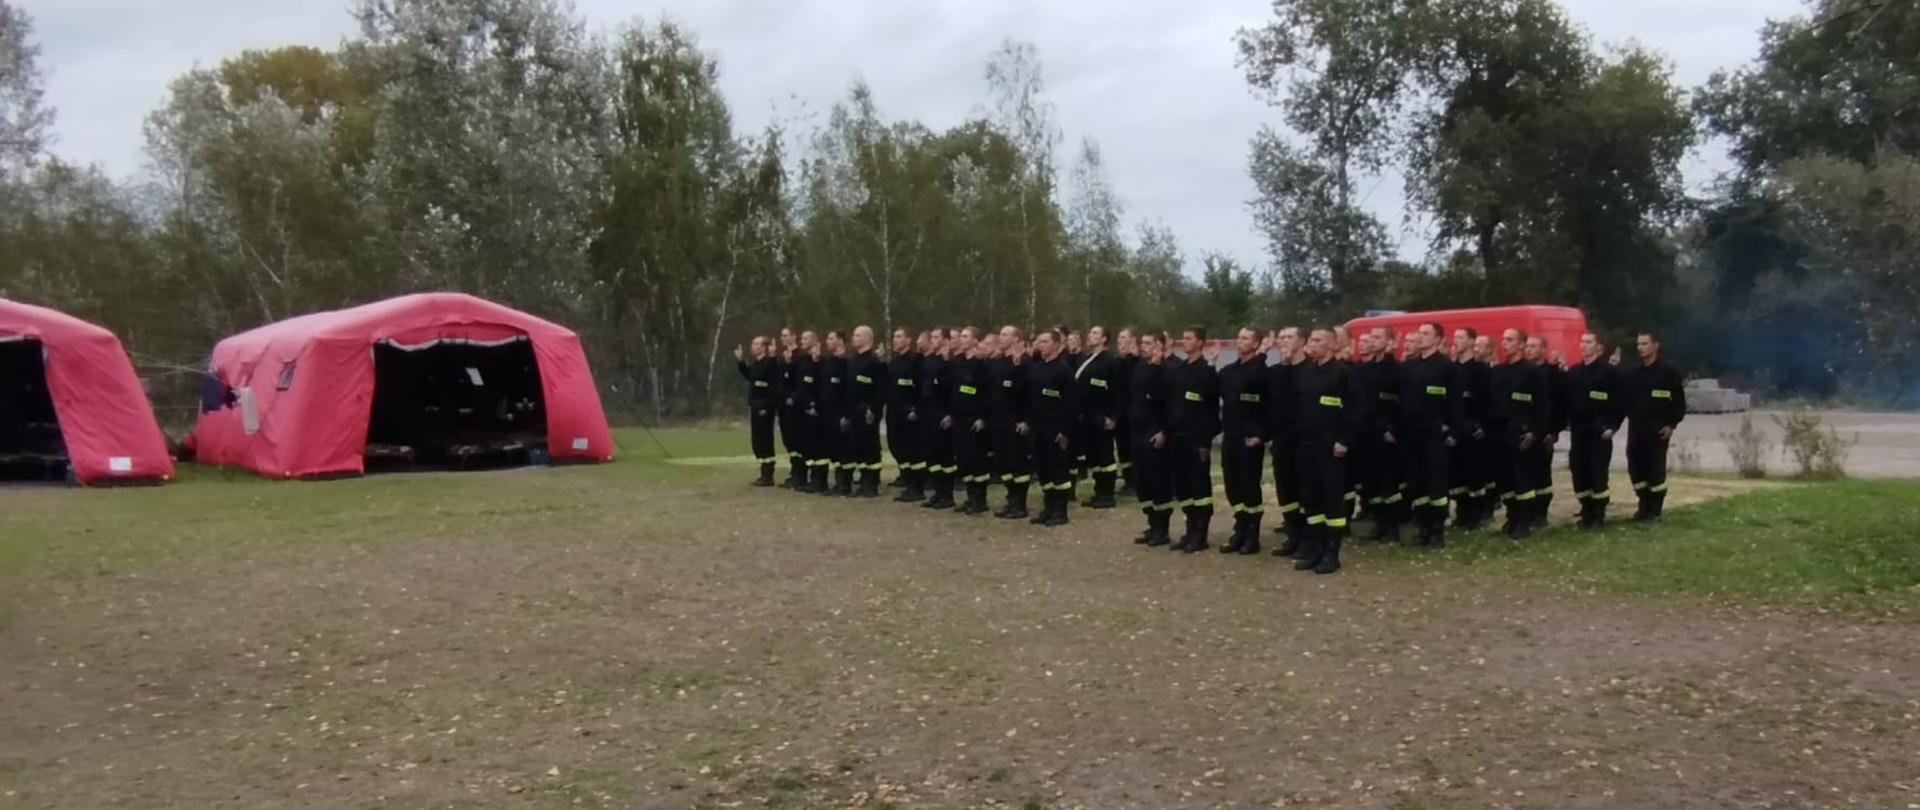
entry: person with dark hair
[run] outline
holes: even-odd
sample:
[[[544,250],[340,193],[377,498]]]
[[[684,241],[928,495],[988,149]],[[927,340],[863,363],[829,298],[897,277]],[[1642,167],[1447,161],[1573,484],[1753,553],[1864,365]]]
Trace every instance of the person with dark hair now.
[[[1453,528],[1467,530],[1472,526],[1478,488],[1483,474],[1483,439],[1474,436],[1480,430],[1485,402],[1485,367],[1478,362],[1474,347],[1479,332],[1469,326],[1454,330],[1451,351],[1460,416],[1450,460],[1450,496],[1456,516]]]
[[[998,355],[989,365],[987,379],[989,389],[991,448],[994,471],[1006,492],[1006,504],[994,516],[1005,519],[1026,519],[1028,515],[1028,495],[1032,480],[1030,445],[1026,436],[1018,432],[1018,426],[1026,420],[1027,385],[1026,376],[1028,349],[1021,330],[1008,324],[999,330]]]
[[[1401,452],[1393,440],[1400,404],[1397,361],[1393,357],[1395,338],[1392,330],[1377,326],[1360,337],[1361,353],[1353,380],[1359,400],[1355,408],[1355,415],[1361,425],[1352,462],[1363,500],[1360,505],[1374,524],[1372,540],[1389,543],[1398,543],[1405,497],[1402,491]]]
[[[1072,464],[1074,448],[1073,435],[1079,426],[1073,372],[1063,356],[1063,338],[1059,332],[1050,330],[1037,335],[1034,342],[1040,356],[1026,368],[1029,397],[1024,421],[1016,428],[1031,440],[1036,473],[1043,495],[1042,512],[1029,520],[1033,523],[1050,527],[1067,524],[1068,506],[1072,498]]]
[[[944,426],[951,392],[947,382],[948,348],[954,339],[942,325],[920,333],[920,360],[914,381],[914,394],[921,398],[913,413],[918,417],[911,430],[918,430],[924,453],[920,473],[896,499],[902,503],[915,503],[936,509],[952,508],[952,462],[954,458],[952,435]]]
[[[1564,431],[1565,409],[1564,404],[1565,394],[1564,371],[1543,336],[1536,335],[1529,338],[1525,352],[1528,362],[1534,366],[1547,402],[1543,409],[1545,425],[1541,438],[1526,458],[1529,469],[1528,477],[1534,482],[1536,499],[1532,507],[1535,529],[1545,528],[1549,524],[1551,503],[1553,499],[1552,465],[1560,433]]]
[[[1497,480],[1499,469],[1489,419],[1492,400],[1491,373],[1499,357],[1492,336],[1483,334],[1474,338],[1471,361],[1463,368],[1463,400],[1471,439],[1469,510],[1461,515],[1460,529],[1476,532],[1490,523],[1499,504],[1499,486]]]
[[[801,424],[804,414],[795,407],[795,392],[798,381],[795,370],[798,351],[798,337],[795,329],[789,325],[779,331],[779,343],[775,357],[777,376],[777,424],[781,443],[786,449],[790,467],[789,477],[781,486],[795,490],[804,488],[807,475],[806,459],[800,447],[803,441]]]
[[[1264,401],[1267,385],[1263,333],[1248,326],[1236,334],[1237,360],[1217,372],[1221,417],[1221,470],[1227,498],[1234,514],[1234,529],[1229,541],[1220,548],[1223,553],[1256,554],[1260,551],[1259,530],[1264,511],[1262,483],[1268,430]]]
[[[816,399],[823,435],[823,455],[829,479],[819,494],[845,497],[852,495],[851,440],[851,422],[846,418],[847,364],[845,340],[840,331],[832,330],[826,334],[821,362],[821,375]]]
[[[1265,376],[1266,388],[1263,397],[1266,413],[1268,442],[1271,452],[1277,510],[1281,517],[1281,525],[1274,530],[1286,538],[1274,552],[1276,556],[1298,558],[1304,549],[1305,516],[1299,499],[1300,487],[1297,478],[1298,406],[1294,392],[1294,376],[1299,367],[1308,361],[1304,351],[1306,341],[1299,327],[1289,326],[1276,331],[1273,341],[1277,361],[1267,367]]]
[[[947,386],[951,392],[949,416],[959,479],[966,492],[965,501],[957,508],[958,513],[970,515],[984,514],[988,511],[987,492],[991,477],[988,457],[990,438],[987,428],[989,397],[985,359],[980,356],[979,329],[966,326],[959,331],[947,372]]]
[[[1442,350],[1446,333],[1439,323],[1424,323],[1411,334],[1414,352],[1399,365],[1399,419],[1392,439],[1405,463],[1406,490],[1420,548],[1444,548],[1445,528],[1451,494],[1449,462],[1461,430],[1461,403],[1457,369]]]
[[[1307,341],[1306,350],[1309,361],[1293,369],[1294,414],[1297,439],[1295,460],[1299,499],[1306,517],[1300,553],[1294,569],[1328,575],[1341,569],[1340,554],[1347,528],[1347,460],[1353,438],[1353,417],[1347,404],[1357,396],[1350,380],[1351,366],[1338,360],[1336,338],[1330,329],[1314,329]]]
[[[1117,422],[1113,432],[1117,467],[1116,495],[1130,495],[1134,493],[1132,467],[1132,434],[1128,421],[1128,409],[1124,406],[1116,409]],[[1113,388],[1122,399],[1130,389],[1130,374],[1141,363],[1137,333],[1132,328],[1122,328],[1117,335]]]
[[[1571,434],[1568,464],[1574,490],[1581,507],[1578,527],[1584,529],[1603,528],[1610,499],[1610,469],[1614,437],[1624,418],[1619,372],[1605,359],[1606,348],[1595,333],[1586,333],[1581,340],[1582,363],[1566,371],[1566,396],[1567,424]]]
[[[1538,366],[1526,360],[1527,335],[1520,329],[1507,329],[1501,338],[1506,360],[1490,370],[1491,397],[1488,406],[1488,429],[1501,497],[1507,509],[1506,535],[1515,540],[1525,540],[1537,528],[1535,507],[1538,500],[1538,490],[1547,485],[1534,477],[1535,465],[1530,463],[1537,444],[1544,440],[1548,421],[1549,396]]]
[[[1136,539],[1136,543],[1153,547],[1171,545],[1170,520],[1174,506],[1167,459],[1168,448],[1164,422],[1166,401],[1164,374],[1167,341],[1164,332],[1144,331],[1137,337],[1138,361],[1128,373],[1127,404],[1127,423],[1131,433],[1134,482],[1142,510],[1147,520],[1147,529]]]
[[[1172,549],[1190,553],[1208,549],[1207,535],[1213,511],[1211,468],[1211,447],[1214,436],[1219,433],[1220,402],[1217,374],[1206,351],[1206,333],[1201,327],[1190,327],[1182,332],[1181,347],[1185,353],[1184,362],[1169,365],[1165,371],[1167,393],[1166,422],[1169,467],[1175,501],[1181,505],[1186,519],[1185,533]]]
[[[1094,493],[1085,506],[1096,509],[1115,508],[1115,484],[1118,473],[1118,464],[1115,457],[1115,432],[1119,424],[1120,390],[1116,386],[1116,360],[1107,347],[1105,327],[1094,325],[1087,329],[1085,341],[1086,356],[1074,367],[1080,417],[1080,449],[1077,454],[1077,462],[1093,479]]]
[[[852,497],[870,498],[879,497],[881,472],[883,468],[879,433],[884,404],[891,386],[887,378],[887,366],[875,353],[875,334],[871,327],[863,325],[855,328],[852,334],[852,353],[847,362],[847,384],[848,466],[858,483],[850,493]]]
[[[765,336],[755,336],[751,342],[751,362],[746,351],[737,346],[734,353],[739,372],[748,384],[748,404],[750,427],[750,444],[759,468],[759,476],[752,484],[758,487],[772,487],[775,483],[773,476],[777,460],[774,441],[776,410],[779,402],[778,385],[779,369],[770,349],[770,342]]]
[[[802,446],[807,460],[808,480],[799,491],[815,494],[826,494],[830,491],[831,459],[835,429],[829,429],[820,397],[826,376],[825,359],[828,355],[824,343],[813,330],[802,333],[795,365],[796,383],[794,394],[797,406],[805,416],[801,421]]]
[[[893,352],[888,361],[888,375],[893,384],[889,387],[886,407],[886,421],[889,450],[898,467],[902,492],[893,499],[897,502],[916,502],[924,499],[926,468],[925,432],[919,423],[918,409],[920,397],[918,392],[919,370],[922,357],[916,346],[913,333],[907,327],[896,327],[892,336]]]
[[[1662,358],[1659,337],[1651,330],[1637,335],[1636,346],[1640,365],[1627,372],[1623,386],[1628,398],[1626,411],[1628,424],[1627,458],[1629,475],[1639,503],[1634,519],[1638,522],[1656,522],[1661,519],[1668,486],[1667,473],[1668,452],[1673,433],[1686,415],[1684,375]]]

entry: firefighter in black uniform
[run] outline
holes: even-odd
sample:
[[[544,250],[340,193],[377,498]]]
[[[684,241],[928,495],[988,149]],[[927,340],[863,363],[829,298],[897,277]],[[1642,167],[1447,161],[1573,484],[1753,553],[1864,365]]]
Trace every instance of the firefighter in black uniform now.
[[[1525,360],[1526,335],[1520,329],[1506,329],[1501,340],[1507,361],[1491,368],[1489,373],[1490,393],[1486,429],[1500,497],[1507,509],[1506,535],[1518,541],[1530,536],[1535,528],[1533,508],[1543,483],[1534,478],[1535,466],[1529,463],[1536,446],[1544,438],[1548,420],[1549,397],[1539,367]]]
[[[1186,518],[1185,532],[1173,550],[1191,553],[1209,548],[1207,537],[1213,512],[1211,465],[1211,444],[1219,429],[1220,402],[1218,378],[1210,358],[1205,356],[1206,338],[1204,329],[1191,327],[1182,332],[1181,345],[1186,357],[1178,362],[1169,361],[1163,370],[1166,394],[1166,429],[1168,449],[1168,464],[1175,502],[1180,505]]]
[[[1456,366],[1441,350],[1446,334],[1438,323],[1426,323],[1411,334],[1413,354],[1399,365],[1399,418],[1393,442],[1403,460],[1412,515],[1420,547],[1441,548],[1445,545],[1445,528],[1451,497],[1450,461],[1460,433],[1461,403]]]
[[[754,486],[769,487],[775,484],[773,476],[777,460],[775,453],[775,432],[776,412],[779,402],[778,386],[779,370],[777,361],[772,357],[767,338],[756,336],[751,341],[751,363],[745,351],[737,347],[734,353],[739,371],[748,384],[748,403],[750,422],[750,439],[753,453],[759,466],[759,476],[754,482]]]
[[[1221,470],[1227,500],[1234,514],[1234,529],[1229,541],[1220,548],[1223,553],[1257,554],[1260,549],[1259,531],[1264,509],[1263,477],[1268,436],[1268,425],[1264,402],[1267,369],[1263,335],[1253,328],[1241,328],[1236,337],[1237,360],[1216,372],[1221,418]]]
[[[1340,552],[1348,526],[1347,463],[1353,440],[1353,417],[1347,404],[1355,398],[1350,365],[1337,359],[1338,347],[1332,330],[1316,329],[1307,340],[1308,362],[1295,367],[1292,374],[1296,438],[1295,477],[1301,507],[1306,516],[1301,551],[1294,568],[1328,575],[1341,569]]]
[[[1634,521],[1657,522],[1661,517],[1668,487],[1667,474],[1668,452],[1673,433],[1687,414],[1683,373],[1661,359],[1659,337],[1650,331],[1637,336],[1636,346],[1641,364],[1626,373],[1623,386],[1627,397],[1628,440],[1627,453],[1629,475],[1639,502]]]
[[[818,399],[825,372],[820,358],[822,348],[815,332],[809,330],[802,333],[792,361],[793,386],[790,396],[796,416],[798,446],[803,457],[806,471],[796,491],[823,495],[828,489],[829,461],[827,457],[830,446]]]
[[[1114,432],[1116,461],[1118,466],[1117,495],[1132,495],[1134,491],[1132,469],[1132,434],[1128,422],[1128,409],[1123,406],[1117,410],[1117,422]],[[1124,396],[1130,389],[1130,374],[1140,362],[1138,339],[1135,331],[1124,327],[1116,337],[1116,364],[1113,383],[1113,388]]]
[[[851,422],[845,418],[847,413],[847,362],[845,338],[838,330],[828,331],[824,342],[825,352],[821,359],[821,376],[817,397],[817,402],[823,435],[823,454],[831,480],[822,494],[845,497],[852,494],[853,470],[851,466]]]
[[[995,474],[1006,490],[1006,504],[994,516],[1006,519],[1028,519],[1028,492],[1033,480],[1029,442],[1017,428],[1026,419],[1027,385],[1025,369],[1027,348],[1020,331],[1012,326],[1004,326],[999,332],[996,357],[988,364],[987,382],[989,395],[991,453]]]
[[[1560,435],[1565,429],[1565,377],[1561,359],[1551,351],[1545,337],[1533,336],[1528,339],[1527,358],[1537,367],[1541,385],[1546,394],[1548,405],[1545,409],[1547,424],[1544,438],[1537,443],[1527,458],[1527,463],[1531,465],[1529,476],[1536,482],[1536,501],[1532,507],[1535,529],[1546,528],[1550,519],[1550,508],[1553,497],[1552,464]]]
[[[1277,330],[1272,341],[1277,361],[1267,367],[1263,403],[1266,407],[1267,431],[1274,478],[1276,506],[1282,522],[1275,530],[1286,538],[1275,551],[1275,556],[1296,557],[1301,553],[1306,523],[1299,497],[1299,486],[1296,480],[1297,406],[1293,390],[1295,371],[1306,359],[1304,352],[1305,340],[1299,328],[1290,326]]]
[[[1025,420],[1016,427],[1031,441],[1036,477],[1044,494],[1041,514],[1029,519],[1033,523],[1048,526],[1065,525],[1068,521],[1068,505],[1072,499],[1074,447],[1073,436],[1079,425],[1073,371],[1062,355],[1062,335],[1052,330],[1036,335],[1035,344],[1040,356],[1028,364],[1026,377],[1029,390]]]
[[[888,446],[899,470],[902,492],[893,499],[898,502],[916,502],[925,498],[926,455],[925,436],[918,419],[919,396],[917,388],[921,355],[916,349],[913,334],[903,327],[894,329],[892,337],[893,353],[888,362],[889,388],[886,415]]]
[[[1117,387],[1117,359],[1108,348],[1104,326],[1094,325],[1086,331],[1086,355],[1074,368],[1080,418],[1083,451],[1079,455],[1083,467],[1093,480],[1094,494],[1085,505],[1096,510],[1116,507],[1115,492],[1119,468],[1115,453],[1115,437],[1119,422],[1121,388]]]
[[[783,485],[787,489],[803,489],[807,477],[805,457],[801,451],[801,421],[804,414],[794,406],[794,394],[798,379],[795,373],[795,363],[798,352],[798,337],[793,327],[784,327],[780,330],[778,353],[776,357],[778,378],[777,387],[778,400],[777,407],[778,425],[781,443],[786,448],[790,467],[789,477]]]
[[[1165,406],[1164,361],[1167,349],[1165,333],[1147,331],[1137,337],[1138,355],[1128,374],[1126,421],[1130,431],[1131,457],[1134,463],[1132,478],[1142,511],[1147,519],[1147,529],[1135,542],[1149,546],[1171,545],[1170,519],[1174,506],[1167,458],[1168,450],[1164,424]]]
[[[948,366],[947,383],[951,394],[949,416],[959,479],[965,489],[966,498],[957,511],[962,514],[979,515],[989,512],[987,495],[992,476],[989,456],[991,443],[988,421],[989,392],[987,386],[987,361],[980,355],[979,330],[973,327],[960,329]]]
[[[1604,358],[1605,347],[1596,335],[1588,332],[1581,339],[1582,363],[1566,371],[1567,387],[1565,401],[1568,427],[1571,435],[1568,463],[1574,490],[1581,507],[1578,527],[1585,529],[1603,528],[1610,500],[1610,469],[1614,436],[1622,423],[1624,398],[1621,393],[1619,373]]]
[[[1479,335],[1474,328],[1462,328],[1455,331],[1453,349],[1460,410],[1460,420],[1453,462],[1450,493],[1455,511],[1454,528],[1471,532],[1479,527],[1480,498],[1485,494],[1481,488],[1488,486],[1486,479],[1484,416],[1487,399],[1487,365],[1479,360],[1477,347]]]
[[[949,364],[948,334],[944,328],[934,328],[922,334],[924,346],[916,387],[920,396],[918,412],[926,450],[929,496],[921,505],[925,508],[938,509],[953,508],[954,477],[957,471],[953,458],[952,421],[948,416],[950,397],[947,375]]]
[[[875,338],[873,330],[864,324],[853,331],[853,355],[848,359],[847,378],[848,391],[847,408],[849,466],[858,479],[858,485],[851,494],[855,497],[870,498],[879,496],[882,465],[879,433],[885,400],[892,385],[887,378],[887,366],[874,352]]]
[[[1392,354],[1395,338],[1390,330],[1375,328],[1360,337],[1361,357],[1355,368],[1354,382],[1359,401],[1354,409],[1361,424],[1355,456],[1363,509],[1374,524],[1372,539],[1392,543],[1398,541],[1404,502],[1401,471],[1402,453],[1389,438],[1394,434],[1399,407],[1398,365]]]

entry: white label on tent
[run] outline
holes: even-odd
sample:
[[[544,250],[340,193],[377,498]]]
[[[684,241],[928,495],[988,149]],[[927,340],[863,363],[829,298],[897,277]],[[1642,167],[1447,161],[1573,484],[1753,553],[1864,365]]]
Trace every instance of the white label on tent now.
[[[260,419],[258,409],[251,388],[242,388],[237,391],[238,400],[241,407],[244,433],[250,436],[256,434],[260,428]]]
[[[114,456],[109,458],[109,470],[114,473],[128,473],[132,471],[133,465],[131,457]]]
[[[467,367],[466,371],[470,381],[474,386],[479,387],[484,386],[483,378],[479,369],[472,367]]]
[[[573,439],[571,446],[574,451],[585,451],[589,449],[590,444],[587,438],[581,437]]]

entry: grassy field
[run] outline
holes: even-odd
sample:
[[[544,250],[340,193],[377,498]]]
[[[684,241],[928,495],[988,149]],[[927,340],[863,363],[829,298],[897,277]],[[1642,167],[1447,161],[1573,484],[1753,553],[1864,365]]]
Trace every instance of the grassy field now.
[[[1920,801],[1911,761],[1920,733],[1920,483],[1761,485],[1718,479],[1679,480],[1665,525],[1585,534],[1557,528],[1520,547],[1489,534],[1459,538],[1441,555],[1357,543],[1341,576],[1298,575],[1272,557],[1178,556],[1131,546],[1138,513],[1078,511],[1066,530],[750,488],[738,431],[622,431],[622,461],[606,466],[288,484],[195,467],[165,490],[0,489],[0,807],[1085,807],[1904,807]]]

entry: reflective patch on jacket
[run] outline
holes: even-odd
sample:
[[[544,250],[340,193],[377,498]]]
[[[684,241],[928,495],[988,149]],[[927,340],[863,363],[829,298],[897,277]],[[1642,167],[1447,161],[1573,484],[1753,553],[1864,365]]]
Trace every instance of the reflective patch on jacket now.
[[[1344,403],[1343,398],[1334,396],[1323,396],[1319,397],[1319,404],[1323,406],[1337,408],[1344,408]]]

